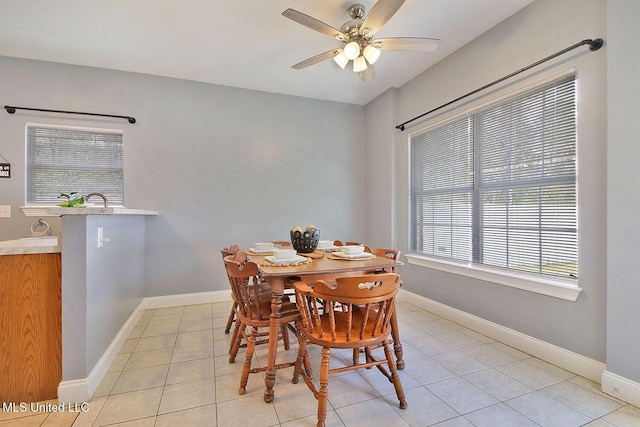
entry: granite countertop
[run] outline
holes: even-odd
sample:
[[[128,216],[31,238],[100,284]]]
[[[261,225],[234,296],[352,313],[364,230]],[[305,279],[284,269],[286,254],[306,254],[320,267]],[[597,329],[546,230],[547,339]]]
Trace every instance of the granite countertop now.
[[[61,253],[60,239],[56,236],[45,236],[47,237],[35,238],[24,238],[0,242],[0,255],[38,254],[47,253]]]
[[[124,208],[126,207],[95,207],[73,208],[53,207],[46,208],[46,214],[57,215],[138,215],[155,216],[160,215],[158,211]]]
[[[51,246],[29,247],[16,247],[0,248],[0,256],[7,255],[33,254],[56,253],[61,253],[61,248],[58,244],[58,246]]]

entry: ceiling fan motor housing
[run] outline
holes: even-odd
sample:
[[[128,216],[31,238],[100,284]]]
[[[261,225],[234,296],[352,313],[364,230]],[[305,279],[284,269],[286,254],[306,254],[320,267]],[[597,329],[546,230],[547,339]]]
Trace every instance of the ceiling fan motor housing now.
[[[354,41],[360,45],[361,51],[367,45],[370,40],[370,37],[366,38],[366,30],[362,33],[360,30],[363,23],[366,10],[364,5],[360,4],[353,4],[347,9],[352,19],[344,23],[340,28],[341,32],[349,36],[347,40],[342,40],[345,44]]]
[[[365,6],[361,4],[352,4],[348,9],[348,11],[352,19],[360,19],[364,18],[365,12]]]

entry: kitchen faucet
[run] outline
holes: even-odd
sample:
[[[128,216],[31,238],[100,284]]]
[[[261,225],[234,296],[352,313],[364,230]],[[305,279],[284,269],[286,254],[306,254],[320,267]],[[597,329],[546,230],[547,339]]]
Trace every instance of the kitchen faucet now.
[[[102,198],[104,202],[104,206],[106,209],[108,201],[106,197],[104,194],[96,192],[92,192],[94,193],[90,193],[85,196],[85,202],[87,202],[91,196],[98,196]]]

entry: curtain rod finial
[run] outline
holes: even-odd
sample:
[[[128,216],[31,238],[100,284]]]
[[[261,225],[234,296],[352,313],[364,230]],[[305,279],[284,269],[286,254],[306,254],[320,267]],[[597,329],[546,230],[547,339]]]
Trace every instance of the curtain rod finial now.
[[[128,117],[128,122],[132,124],[135,124],[136,123],[136,119],[133,117]]]
[[[14,114],[16,110],[15,107],[9,106],[7,105],[3,107],[6,109],[7,113],[12,114]]]
[[[595,51],[599,49],[603,46],[604,42],[602,38],[598,38],[590,41],[590,49],[591,51]]]

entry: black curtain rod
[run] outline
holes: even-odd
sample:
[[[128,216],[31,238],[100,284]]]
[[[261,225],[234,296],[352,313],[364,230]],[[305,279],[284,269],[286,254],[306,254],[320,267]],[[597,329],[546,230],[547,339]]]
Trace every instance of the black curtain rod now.
[[[404,132],[406,125],[425,116],[450,105],[456,102],[483,90],[534,67],[583,45],[589,45],[591,51],[595,51],[601,48],[604,42],[600,37],[596,39],[586,39],[536,62],[532,64],[481,87],[442,105],[413,118],[394,127]]]
[[[35,108],[21,107],[11,106],[5,105],[4,107],[8,114],[14,114],[18,109],[23,110],[46,112],[69,114],[87,115],[94,116],[107,117],[127,119],[129,123],[133,124],[136,123],[136,119],[134,117],[130,116],[115,115],[96,113],[83,112],[69,111],[60,110],[44,109]]]

